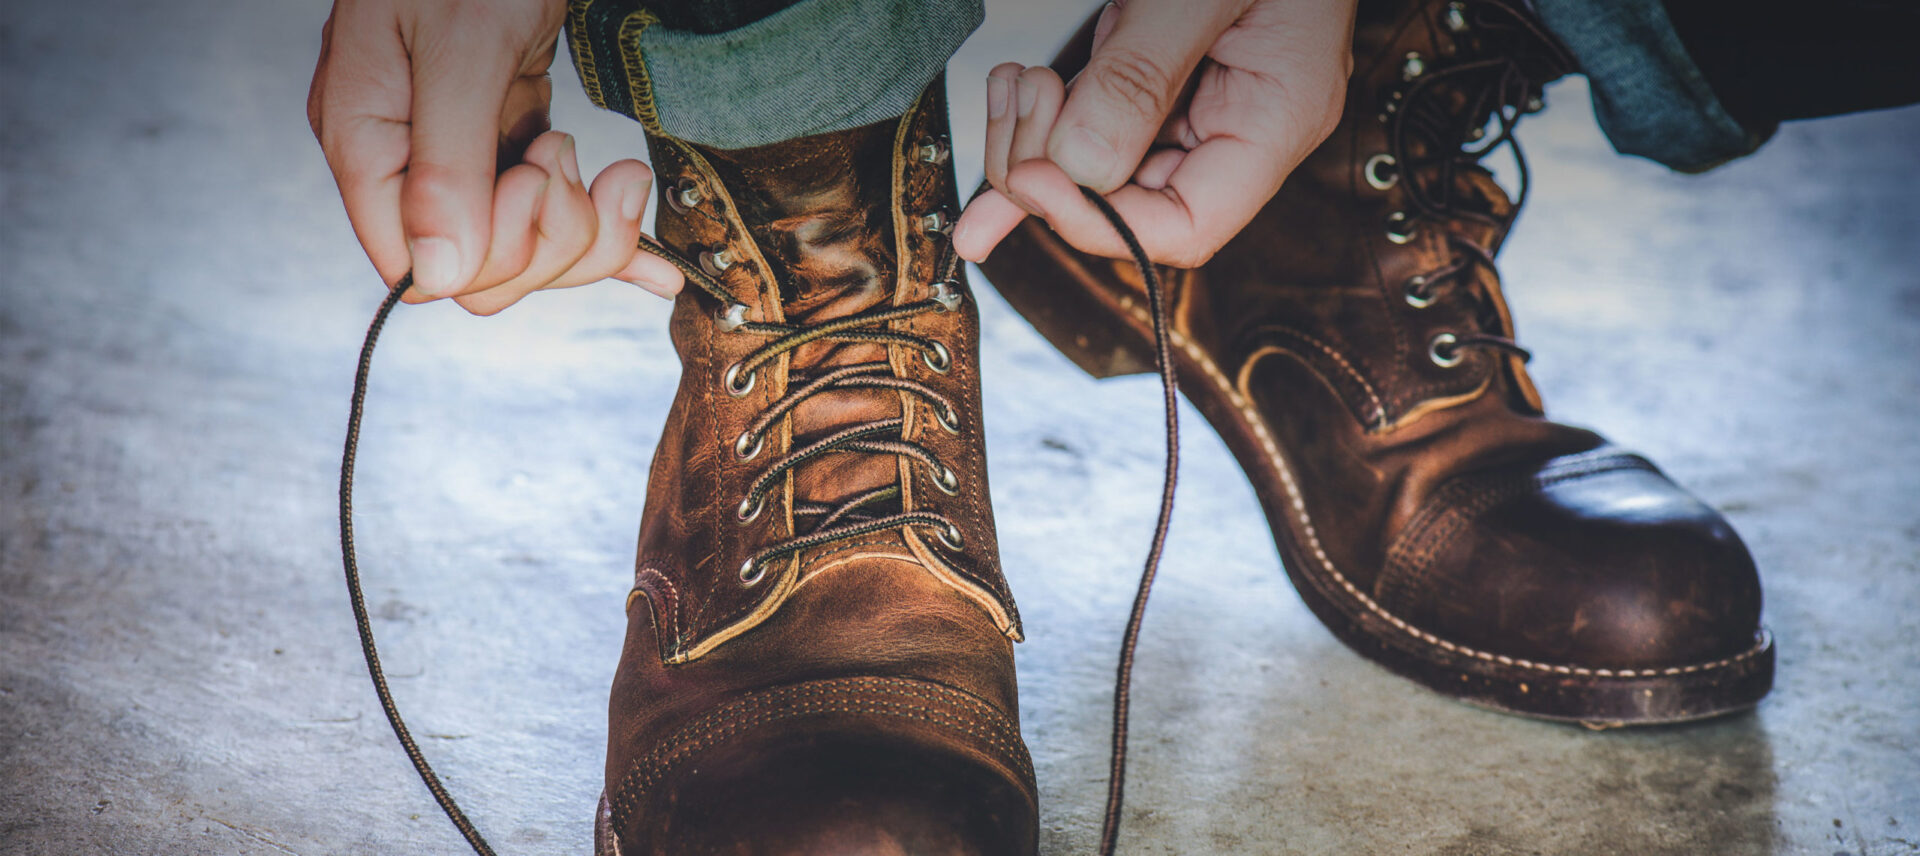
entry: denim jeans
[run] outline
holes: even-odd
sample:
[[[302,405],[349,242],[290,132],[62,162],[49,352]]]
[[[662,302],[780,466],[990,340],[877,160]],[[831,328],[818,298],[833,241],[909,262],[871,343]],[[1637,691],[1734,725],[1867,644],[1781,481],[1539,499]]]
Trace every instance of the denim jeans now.
[[[740,26],[707,33],[727,15],[693,14],[638,0],[571,0],[567,31],[575,62],[590,97],[597,105],[635,118],[653,132],[720,149],[738,149],[861,126],[903,114],[984,18],[981,0],[813,0],[760,2],[756,9],[772,12]]]
[[[849,128],[896,116],[906,109],[983,19],[979,0],[572,0],[568,31],[576,64],[594,102],[637,119],[652,131],[716,148],[737,149]],[[1590,79],[1598,122],[1616,149],[1686,171],[1699,171],[1751,152],[1770,135],[1773,127],[1745,128],[1723,108],[1675,32],[1660,0],[1533,0],[1545,24],[1569,46]]]

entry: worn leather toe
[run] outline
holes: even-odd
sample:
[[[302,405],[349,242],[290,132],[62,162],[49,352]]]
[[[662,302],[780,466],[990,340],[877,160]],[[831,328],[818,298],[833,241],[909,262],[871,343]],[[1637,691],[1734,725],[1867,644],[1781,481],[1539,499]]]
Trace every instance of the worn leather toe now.
[[[884,731],[816,730],[803,723],[795,727],[778,727],[703,751],[663,777],[621,833],[621,854],[722,854],[740,856],[992,856],[1030,851],[1035,833],[1030,796],[998,770],[962,754],[928,749],[926,742],[893,738]]]
[[[1761,591],[1755,565],[1740,538],[1721,516],[1673,483],[1643,458],[1608,446],[1587,453],[1555,459],[1541,467],[1461,478],[1437,492],[1395,540],[1376,591],[1380,605],[1435,635],[1479,652],[1619,671],[1685,667],[1735,656],[1754,648],[1760,625]]]

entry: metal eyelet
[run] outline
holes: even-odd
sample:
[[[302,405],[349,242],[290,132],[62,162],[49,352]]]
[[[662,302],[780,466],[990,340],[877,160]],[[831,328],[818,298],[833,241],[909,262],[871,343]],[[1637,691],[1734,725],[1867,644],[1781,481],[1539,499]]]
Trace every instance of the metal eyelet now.
[[[765,499],[763,495],[757,499],[753,495],[742,500],[736,511],[736,517],[740,523],[748,523],[757,518],[765,508]]]
[[[1381,153],[1372,156],[1366,162],[1363,169],[1363,175],[1367,183],[1376,190],[1387,191],[1396,185],[1400,177],[1396,169],[1397,161],[1391,154]],[[1383,167],[1393,171],[1383,176],[1381,172]]]
[[[934,480],[935,486],[950,497],[958,494],[959,488],[958,476],[951,468],[941,465]]]
[[[929,343],[932,347],[931,352],[922,351],[922,359],[930,369],[940,374],[946,374],[952,366],[951,354],[945,346],[935,340]]]
[[[728,368],[723,376],[723,387],[733,397],[742,397],[750,393],[757,383],[757,372],[747,374],[745,385],[736,385],[740,374],[741,364],[735,363]]]
[[[946,234],[952,226],[951,220],[945,211],[936,211],[921,216],[919,222],[923,232],[938,234]]]
[[[727,246],[722,246],[700,252],[699,261],[702,268],[710,275],[718,276],[734,265],[736,261]]]
[[[755,436],[748,432],[743,432],[737,439],[734,449],[736,456],[743,460],[750,460],[758,455],[764,446],[764,436]]]
[[[951,147],[946,138],[929,136],[921,139],[917,145],[915,151],[917,159],[924,163],[939,165],[945,163],[951,156]]]
[[[1425,308],[1432,305],[1434,301],[1433,296],[1425,291],[1429,281],[1425,275],[1415,275],[1407,280],[1403,287],[1404,296],[1407,303],[1414,308]]]
[[[678,183],[666,196],[669,207],[678,212],[685,213],[700,206],[706,199],[704,189],[696,179],[688,178]]]
[[[956,551],[964,550],[964,539],[958,527],[950,523],[936,533],[939,540],[949,549]]]
[[[1453,334],[1444,332],[1434,336],[1430,343],[1429,352],[1430,359],[1438,366],[1445,368],[1450,368],[1458,365],[1463,361],[1464,357],[1457,345],[1459,339]]]
[[[1457,1],[1448,4],[1444,14],[1444,22],[1449,31],[1457,34],[1464,33],[1470,28],[1465,13],[1465,4]]]
[[[1411,51],[1406,54],[1401,73],[1403,81],[1411,82],[1426,72],[1426,65],[1424,58],[1417,52]]]
[[[720,330],[724,332],[730,332],[746,324],[746,313],[748,308],[745,304],[735,303],[729,306],[716,322]]]
[[[1403,211],[1395,211],[1388,215],[1385,233],[1388,240],[1397,245],[1403,245],[1412,241],[1415,236],[1415,230],[1411,218]]]
[[[951,434],[959,434],[961,429],[959,413],[954,408],[949,407],[936,411],[935,416],[936,420],[941,427]]]
[[[764,565],[758,562],[753,558],[749,558],[741,567],[739,571],[739,579],[745,585],[750,587],[757,584],[765,577],[766,569]]]
[[[963,299],[958,291],[958,282],[949,279],[937,281],[931,285],[934,291],[932,299],[939,303],[942,312],[951,312],[958,309]]]

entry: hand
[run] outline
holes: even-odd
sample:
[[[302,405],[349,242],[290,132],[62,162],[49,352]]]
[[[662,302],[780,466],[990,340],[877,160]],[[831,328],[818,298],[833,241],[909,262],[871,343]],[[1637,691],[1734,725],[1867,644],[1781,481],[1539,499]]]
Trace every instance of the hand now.
[[[1063,240],[1085,253],[1127,259],[1129,255],[1109,224],[1075,186],[1084,185],[1104,194],[1134,230],[1153,261],[1180,267],[1199,267],[1252,220],[1289,174],[1338,124],[1352,64],[1351,47],[1355,0],[1127,0],[1106,5],[1096,26],[1090,61],[1069,87],[1050,68],[1002,64],[989,74],[986,173],[992,188],[969,204],[956,226],[955,246],[964,259],[979,262],[1028,214],[1043,218]]]
[[[357,237],[389,287],[411,270],[415,278],[408,303],[450,297],[475,314],[493,314],[537,289],[575,286],[614,276],[668,297],[682,285],[682,275],[666,261],[636,249],[652,172],[638,160],[622,160],[606,167],[588,189],[583,185],[571,136],[547,130],[552,85],[547,75],[566,8],[562,0],[338,0],[326,25],[307,105],[310,122],[332,170]]]

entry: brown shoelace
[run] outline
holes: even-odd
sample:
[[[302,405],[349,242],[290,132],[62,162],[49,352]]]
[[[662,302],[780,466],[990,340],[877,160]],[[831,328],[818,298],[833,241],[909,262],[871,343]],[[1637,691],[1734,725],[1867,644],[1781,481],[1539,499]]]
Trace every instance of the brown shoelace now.
[[[1164,294],[1155,268],[1122,217],[1097,192],[1082,190],[1114,227],[1143,274],[1153,319],[1155,352],[1165,405],[1166,467],[1157,522],[1123,638],[1116,677],[1109,787],[1099,853],[1110,856],[1116,847],[1123,800],[1132,669],[1137,641],[1171,521],[1178,466],[1177,389]],[[958,289],[939,286],[953,283],[959,260],[948,246],[932,299],[895,307],[882,307],[811,326],[745,321],[746,308],[704,271],[643,234],[641,246],[673,263],[689,280],[720,302],[722,327],[770,339],[726,373],[728,391],[740,396],[751,389],[754,371],[782,354],[814,341],[860,341],[902,346],[917,349],[937,372],[952,355],[936,342],[876,326],[925,312],[950,311],[958,306]],[[352,394],[339,482],[339,514],[342,558],[348,593],[368,672],[386,718],[424,784],[460,834],[479,856],[494,856],[494,850],[457,804],[423,755],[397,708],[379,659],[362,588],[352,522],[353,479],[373,352],[386,320],[412,284],[411,273],[394,286],[373,317],[361,349]],[[811,531],[758,551],[739,571],[743,584],[757,584],[767,562],[821,544],[897,526],[930,526],[949,548],[960,549],[958,530],[946,517],[928,512],[884,512],[874,508],[900,495],[898,485],[862,493],[836,506],[797,502],[795,515],[818,518]],[[884,362],[835,368],[801,381],[761,413],[735,443],[735,454],[748,459],[758,454],[767,431],[803,400],[827,389],[882,388],[913,394],[929,402],[942,425],[959,425],[952,403],[925,385],[891,375]],[[768,490],[780,476],[807,460],[835,451],[902,455],[933,468],[937,487],[950,483],[953,474],[925,448],[899,437],[900,419],[886,419],[850,427],[782,456],[754,481],[737,513],[743,520],[756,516]]]
[[[1411,83],[1394,97],[1382,115],[1388,126],[1389,154],[1407,188],[1408,205],[1396,227],[1409,235],[1417,221],[1460,219],[1506,228],[1510,222],[1476,210],[1457,197],[1461,170],[1484,170],[1479,161],[1503,146],[1512,154],[1518,175],[1513,213],[1524,207],[1530,185],[1528,164],[1514,133],[1523,116],[1540,109],[1540,81],[1557,77],[1577,66],[1568,51],[1513,0],[1457,0],[1449,6],[1447,21],[1455,33],[1501,43],[1490,56],[1428,66],[1428,60],[1411,54],[1402,73]],[[1447,235],[1448,246],[1460,254],[1451,265],[1412,278],[1406,285],[1408,300],[1421,307],[1435,300],[1448,285],[1460,282],[1478,266],[1498,276],[1492,252],[1458,234]],[[1458,360],[1461,349],[1480,348],[1507,352],[1527,361],[1531,355],[1509,336],[1486,332],[1447,334],[1430,346],[1435,361],[1447,366]],[[1489,121],[1498,128],[1489,138],[1483,133]]]

